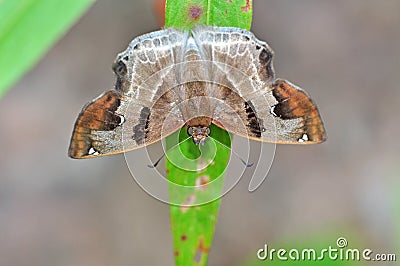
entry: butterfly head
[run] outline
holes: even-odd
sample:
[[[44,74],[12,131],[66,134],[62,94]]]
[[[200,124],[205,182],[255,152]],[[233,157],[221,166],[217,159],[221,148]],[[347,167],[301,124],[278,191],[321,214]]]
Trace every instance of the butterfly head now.
[[[188,127],[188,133],[192,138],[195,144],[198,145],[200,145],[198,144],[204,145],[205,139],[209,136],[210,132],[210,128],[205,126],[192,126]]]

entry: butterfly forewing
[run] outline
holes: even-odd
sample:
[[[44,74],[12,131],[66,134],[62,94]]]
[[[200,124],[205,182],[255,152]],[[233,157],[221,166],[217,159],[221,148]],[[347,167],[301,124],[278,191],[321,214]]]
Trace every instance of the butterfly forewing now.
[[[176,71],[174,64],[183,57],[183,47],[187,34],[172,29],[152,33],[139,37],[132,41],[127,50],[119,54],[113,68],[117,77],[115,89],[103,94],[85,106],[79,115],[75,124],[68,155],[73,158],[89,158],[118,153],[139,148],[160,140],[163,134],[169,135],[184,125],[180,112],[170,103],[182,101],[182,97],[172,90],[177,82],[175,77]],[[169,114],[169,123],[163,123]]]
[[[272,61],[273,53],[270,47],[266,43],[259,40],[250,32],[240,29],[228,27],[198,27],[193,30],[193,37],[199,45],[202,59],[213,63],[209,65],[208,78],[213,82],[226,86],[241,96],[253,93],[271,83],[275,76]],[[219,91],[212,90],[208,90],[210,97]]]

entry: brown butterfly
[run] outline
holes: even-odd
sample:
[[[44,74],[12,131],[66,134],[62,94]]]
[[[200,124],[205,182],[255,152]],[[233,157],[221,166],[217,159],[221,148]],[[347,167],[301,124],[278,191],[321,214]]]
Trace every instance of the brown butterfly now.
[[[316,106],[304,91],[286,80],[276,79],[272,63],[273,53],[268,44],[257,39],[251,32],[236,28],[199,26],[188,32],[171,28],[151,33],[135,38],[124,52],[119,54],[114,64],[113,69],[117,77],[115,89],[106,92],[86,105],[78,116],[70,143],[69,156],[73,158],[89,158],[120,153],[142,147],[158,141],[185,126],[190,136],[196,144],[203,144],[212,133],[209,128],[212,123],[230,132],[253,140],[289,144],[311,144],[323,142],[326,138],[324,126]]]

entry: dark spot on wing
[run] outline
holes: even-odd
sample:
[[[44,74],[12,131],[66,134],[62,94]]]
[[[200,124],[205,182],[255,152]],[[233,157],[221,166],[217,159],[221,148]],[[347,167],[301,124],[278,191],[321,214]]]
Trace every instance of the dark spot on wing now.
[[[154,42],[155,47],[159,47],[161,44],[161,43],[160,39],[154,39],[153,44]]]
[[[283,83],[279,83],[275,85],[275,87],[272,92],[273,92],[273,96],[275,97],[278,102],[281,102],[290,98],[289,93],[285,93],[285,91],[287,91],[284,84]]]
[[[301,102],[294,102],[291,98],[294,96],[302,94],[301,96],[304,97],[303,94],[305,93],[295,90],[290,87],[286,87],[284,83],[277,83],[272,91],[273,95],[278,102],[274,107],[273,113],[280,118],[285,120],[289,119],[293,119],[301,117],[305,114],[297,112],[296,111],[300,106]],[[306,107],[301,107],[304,108]]]
[[[117,77],[117,79],[115,85],[115,90],[120,91],[124,91],[123,89],[123,85],[124,83],[122,78],[121,77]]]
[[[108,131],[113,130],[117,127],[121,125],[122,120],[121,116],[115,113],[120,105],[121,104],[120,99],[110,94],[108,94],[106,100],[105,98],[106,104],[110,107],[105,109],[104,110],[104,122],[103,127],[98,130]]]
[[[117,76],[122,77],[127,73],[127,69],[126,65],[122,60],[118,60],[113,66],[113,70]]]
[[[262,124],[260,120],[257,117],[254,111],[255,110],[253,104],[250,102],[252,101],[248,101],[244,103],[245,109],[247,116],[247,120],[250,131],[257,137],[260,138],[261,136]]]
[[[278,103],[275,107],[273,111],[275,115],[284,120],[297,118],[292,112],[293,110],[290,105],[288,101],[283,101],[285,102]]]
[[[126,92],[129,88],[129,85],[130,83],[127,78],[127,67],[125,63],[121,60],[119,59],[113,66],[112,68],[117,77],[117,79],[115,85],[115,90],[120,91]],[[125,56],[124,59],[125,60],[127,61],[129,58],[129,56]]]
[[[268,81],[272,81],[274,78],[274,74],[272,64],[272,59],[273,55],[271,51],[269,51],[265,46],[264,48],[260,53],[259,57],[259,61],[261,65],[261,70],[260,72],[263,77]]]
[[[141,111],[139,119],[139,123],[135,126],[134,125],[133,131],[134,133],[132,137],[136,142],[138,145],[143,144],[145,139],[147,138],[149,121],[150,113],[150,109],[147,107],[143,107],[143,109]]]

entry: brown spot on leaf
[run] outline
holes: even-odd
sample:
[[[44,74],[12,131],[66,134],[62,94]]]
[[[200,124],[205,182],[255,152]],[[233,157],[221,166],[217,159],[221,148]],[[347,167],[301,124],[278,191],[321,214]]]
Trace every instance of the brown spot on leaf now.
[[[251,6],[250,5],[250,0],[246,0],[246,6],[241,7],[241,9],[243,12],[247,12],[250,11]]]
[[[177,257],[179,256],[179,251],[174,251],[174,256]]]
[[[213,159],[204,160],[206,159],[202,158],[201,158],[197,161],[199,161],[197,165],[196,171],[199,173],[205,171],[209,165],[214,165],[215,163]]]
[[[195,262],[198,263],[201,261],[202,257],[205,253],[209,253],[210,248],[205,246],[204,241],[204,236],[200,236],[199,239],[199,243],[194,259]]]
[[[186,241],[187,240],[187,236],[186,235],[182,235],[181,237],[181,241]]]
[[[204,237],[202,236],[201,235],[199,239],[199,243],[198,250],[199,250],[204,253],[208,253],[209,252],[209,248],[205,246],[204,241]]]
[[[183,214],[184,213],[188,210],[189,207],[185,206],[181,206],[181,210]]]
[[[207,175],[202,175],[198,177],[195,182],[196,186],[196,189],[203,190],[207,187],[203,186],[207,184],[210,182],[210,177]]]
[[[243,12],[249,12],[250,10],[250,0],[246,0],[246,5],[241,7],[240,10],[241,8]]]
[[[192,195],[187,196],[184,203],[183,203],[181,207],[181,211],[184,213],[188,210],[190,206],[194,204],[196,200],[196,196],[194,194],[190,194]]]
[[[203,8],[201,6],[197,5],[193,5],[189,7],[189,18],[193,20],[197,20],[202,16],[203,12]]]

